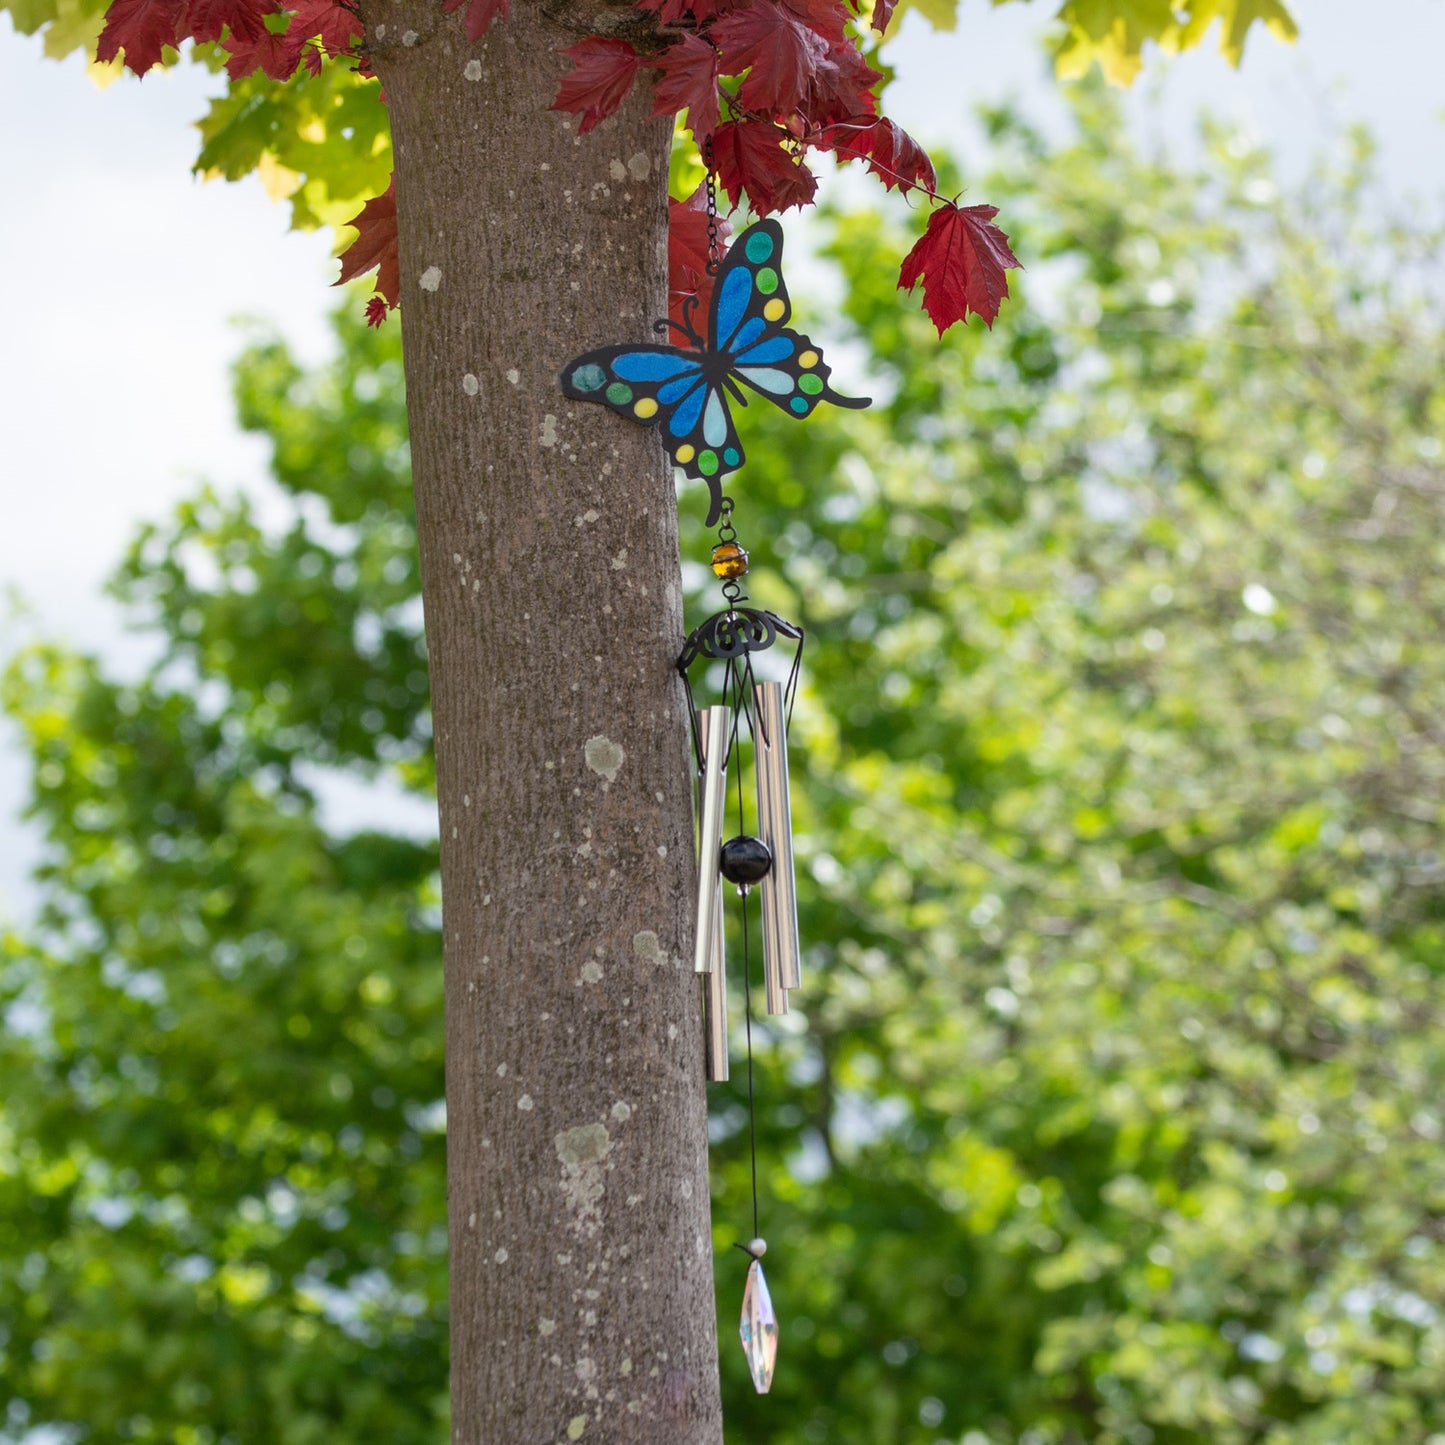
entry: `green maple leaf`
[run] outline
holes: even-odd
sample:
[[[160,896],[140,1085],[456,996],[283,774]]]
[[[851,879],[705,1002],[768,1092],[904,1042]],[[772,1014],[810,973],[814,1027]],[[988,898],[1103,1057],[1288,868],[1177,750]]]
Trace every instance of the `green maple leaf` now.
[[[1175,45],[1163,40],[1164,48],[1182,50],[1200,44],[1216,18],[1221,22],[1220,49],[1232,66],[1239,67],[1248,33],[1256,22],[1262,23],[1281,41],[1292,42],[1298,37],[1298,28],[1290,14],[1278,0],[1191,0],[1188,19],[1177,28],[1178,38]]]

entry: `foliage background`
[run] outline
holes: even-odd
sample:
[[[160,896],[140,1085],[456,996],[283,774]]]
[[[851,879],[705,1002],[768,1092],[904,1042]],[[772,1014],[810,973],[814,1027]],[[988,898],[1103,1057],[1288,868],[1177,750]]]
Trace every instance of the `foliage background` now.
[[[996,111],[989,196],[1008,199],[1032,268],[996,331],[937,342],[869,263],[894,215],[834,215],[828,250],[848,281],[847,321],[880,381],[875,409],[803,431],[747,413],[753,456],[742,513],[757,599],[807,623],[812,641],[795,748],[809,982],[805,1026],[766,1034],[758,1080],[768,1266],[785,1333],[774,1395],[752,1397],[736,1350],[724,1353],[732,1439],[785,1442],[1427,1442],[1445,1432],[1445,1172],[1440,1163],[1442,532],[1440,234],[1379,208],[1363,141],[1301,198],[1280,198],[1263,157],[1225,133],[1198,177],[1144,160],[1120,144],[1117,112],[1087,97],[1062,147]],[[276,337],[257,337],[236,372],[241,422],[268,439],[294,521],[262,526],[249,503],[205,492],[137,540],[115,586],[132,616],[165,640],[166,656],[140,683],[118,683],[97,660],[45,646],[15,659],[5,693],[34,758],[36,809],[49,837],[41,922],[4,943],[0,1004],[0,1400],[12,1438],[43,1424],[89,1440],[282,1442],[445,1439],[445,1225],[435,849],[385,832],[329,836],[316,807],[318,769],[431,786],[396,332],[366,335],[352,307],[339,315],[340,359],[307,373]],[[742,1277],[731,1242],[748,1231],[742,1090],[713,1095],[721,1327],[730,1334]]]

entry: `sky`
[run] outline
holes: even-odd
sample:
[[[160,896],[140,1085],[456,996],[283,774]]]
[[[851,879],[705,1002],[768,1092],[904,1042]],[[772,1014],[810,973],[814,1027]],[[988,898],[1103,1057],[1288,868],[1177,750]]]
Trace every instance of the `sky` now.
[[[5,344],[0,347],[0,502],[0,659],[41,635],[94,652],[116,673],[135,673],[150,654],[101,589],[140,521],[161,518],[204,480],[222,490],[264,487],[265,445],[235,428],[229,392],[229,366],[240,347],[235,318],[253,316],[278,324],[304,361],[325,357],[336,267],[329,234],[289,232],[287,208],[271,203],[257,181],[202,183],[189,173],[198,142],[193,128],[218,80],[194,67],[96,89],[77,60],[43,61],[38,40],[16,35],[0,17],[0,212],[0,276],[4,277]],[[1301,42],[1283,47],[1257,27],[1237,74],[1212,48],[1150,65],[1127,102],[1135,136],[1188,155],[1201,106],[1246,125],[1278,153],[1285,176],[1300,176],[1342,123],[1363,121],[1377,134],[1386,183],[1399,200],[1445,198],[1445,0],[1371,0],[1367,27],[1360,0],[1298,0]],[[980,103],[1017,97],[1041,123],[1061,123],[1063,110],[1040,45],[1050,6],[961,1],[958,30],[941,36],[907,13],[886,53],[898,76],[887,97],[887,112],[926,143],[960,141],[965,163],[976,138],[967,116]],[[39,855],[38,838],[18,820],[28,788],[25,761],[7,724],[0,723],[0,922],[27,916],[36,898],[26,879]],[[332,798],[337,822],[405,807],[400,799],[357,796]]]

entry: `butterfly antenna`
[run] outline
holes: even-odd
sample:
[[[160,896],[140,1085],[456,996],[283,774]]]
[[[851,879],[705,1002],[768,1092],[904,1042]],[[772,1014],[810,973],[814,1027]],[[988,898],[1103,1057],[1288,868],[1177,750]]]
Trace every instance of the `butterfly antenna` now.
[[[694,349],[703,349],[703,343],[692,328],[668,319],[654,322],[654,331],[660,335],[666,335],[670,330],[678,332],[684,338],[689,341]]]
[[[656,321],[653,330],[660,335],[666,335],[669,330],[676,331],[687,339],[695,349],[701,350],[705,349],[705,344],[692,324],[692,315],[700,299],[695,292],[686,296],[681,302],[683,319],[681,323],[667,319]]]

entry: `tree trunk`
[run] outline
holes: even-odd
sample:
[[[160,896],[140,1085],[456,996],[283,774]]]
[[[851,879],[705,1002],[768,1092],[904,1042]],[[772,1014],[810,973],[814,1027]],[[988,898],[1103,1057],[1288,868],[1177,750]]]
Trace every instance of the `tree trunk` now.
[[[645,340],[666,308],[666,180],[670,133],[639,89],[616,117],[581,137],[574,119],[546,110],[579,30],[527,0],[470,46],[458,15],[392,0],[367,0],[367,40],[388,97],[395,145],[406,373],[438,772],[446,980],[453,1438],[462,1445],[530,1445],[563,1440],[713,1445],[721,1441],[699,1000],[688,948],[693,855],[684,698],[671,664],[683,637],[674,491],[657,435],[560,395],[558,371],[574,353],[617,340]]]

